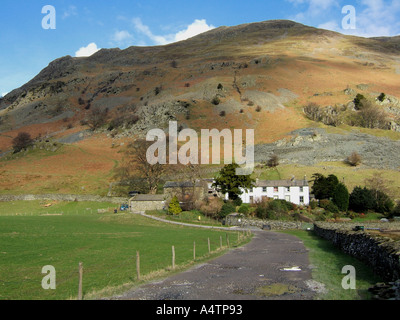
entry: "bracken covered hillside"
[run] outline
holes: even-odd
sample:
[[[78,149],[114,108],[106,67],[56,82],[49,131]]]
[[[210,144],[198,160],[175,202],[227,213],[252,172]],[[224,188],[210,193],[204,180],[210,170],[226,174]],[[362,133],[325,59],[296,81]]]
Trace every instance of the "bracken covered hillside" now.
[[[13,138],[21,131],[27,131],[34,137],[50,137],[62,142],[76,142],[99,149],[124,143],[128,138],[143,134],[153,128],[167,128],[169,120],[178,120],[180,128],[189,127],[194,129],[255,128],[256,143],[260,145],[258,159],[262,160],[284,144],[282,139],[296,139],[296,130],[318,127],[329,132],[333,127],[307,119],[303,111],[305,104],[314,103],[319,106],[348,111],[354,109],[352,102],[358,93],[373,101],[383,92],[387,99],[375,107],[385,112],[392,127],[383,132],[370,130],[364,133],[398,139],[400,107],[400,38],[359,38],[310,27],[290,21],[268,21],[231,27],[221,27],[184,41],[164,46],[150,47],[132,47],[125,49],[104,49],[87,58],[63,57],[52,62],[31,81],[0,99],[0,155],[10,149]],[[344,135],[351,129],[347,123],[338,123],[335,133]],[[96,112],[106,118],[98,127],[92,124]],[[116,148],[107,151],[113,162],[119,160]],[[86,133],[89,127],[94,127],[100,136]],[[331,156],[324,160],[336,161],[345,155],[340,154],[335,159]],[[293,163],[296,156],[292,154],[286,160]],[[398,168],[400,164],[390,162],[390,168]],[[281,158],[285,160],[285,152],[281,152]]]

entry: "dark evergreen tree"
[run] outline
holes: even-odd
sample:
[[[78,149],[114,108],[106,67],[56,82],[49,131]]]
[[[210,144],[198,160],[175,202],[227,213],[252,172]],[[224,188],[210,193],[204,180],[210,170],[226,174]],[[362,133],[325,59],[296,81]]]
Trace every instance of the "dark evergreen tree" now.
[[[240,166],[237,164],[230,164],[221,169],[218,175],[214,184],[213,184],[220,192],[224,194],[229,193],[229,199],[234,200],[238,199],[243,192],[241,189],[248,190],[253,187],[254,180],[252,179],[250,175],[236,175],[236,170]]]
[[[336,187],[333,193],[333,201],[340,211],[347,211],[349,206],[349,199],[350,195],[348,190],[346,186],[342,183],[339,183]]]
[[[350,195],[349,202],[349,209],[350,209],[356,212],[362,212],[370,210],[373,210],[375,206],[375,203],[372,191],[368,189],[365,187],[363,188],[359,187],[355,187],[353,191]]]
[[[334,191],[339,182],[338,178],[334,175],[330,175],[327,177],[323,176],[325,175],[319,174],[318,173],[313,175],[313,181],[314,183],[312,188],[312,192],[315,196],[315,198],[320,200],[325,199],[331,199],[333,196]]]

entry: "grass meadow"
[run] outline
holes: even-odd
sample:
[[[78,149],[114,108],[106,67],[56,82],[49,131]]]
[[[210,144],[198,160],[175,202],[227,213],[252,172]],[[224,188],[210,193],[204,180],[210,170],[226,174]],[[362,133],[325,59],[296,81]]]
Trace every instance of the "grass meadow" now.
[[[220,250],[220,242],[221,236],[225,247],[228,233],[231,246],[238,245],[238,234],[208,229],[191,228],[166,224],[136,215],[126,214],[112,214],[115,205],[107,203],[54,203],[50,206],[43,201],[0,203],[0,300],[54,300],[77,299],[79,278],[78,269],[79,262],[83,262],[83,291],[84,299],[95,299],[120,293],[140,284],[136,275],[136,251],[140,253],[140,270],[142,282],[167,275],[174,271],[182,270],[193,264],[193,246],[196,241],[196,262],[200,262],[224,253],[226,248]],[[43,266],[52,265],[56,271],[56,290],[46,290],[42,289],[42,279],[47,275],[41,273]],[[172,245],[176,248],[176,269],[172,271]],[[210,241],[212,254],[208,254],[208,237]],[[98,213],[98,209],[104,209],[106,213]]]

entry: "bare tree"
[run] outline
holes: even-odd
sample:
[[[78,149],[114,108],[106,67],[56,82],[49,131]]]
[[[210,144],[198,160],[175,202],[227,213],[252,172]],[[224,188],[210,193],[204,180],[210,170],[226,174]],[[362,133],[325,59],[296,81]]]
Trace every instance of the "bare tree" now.
[[[374,191],[375,192],[375,196],[377,199],[377,192],[379,191],[384,193],[392,197],[394,196],[393,192],[388,186],[393,184],[394,181],[388,180],[384,178],[381,172],[374,172],[373,176],[369,179],[365,179],[365,184],[367,188]]]
[[[103,110],[97,109],[92,110],[92,112],[90,112],[87,122],[90,128],[94,131],[98,129],[106,123],[108,114],[108,110],[107,108]]]
[[[382,129],[386,129],[388,125],[388,123],[387,118],[385,112],[380,109],[369,101],[365,101],[364,100],[362,109],[359,112],[360,121],[360,125],[365,128],[376,129],[374,128]]]
[[[157,164],[159,163],[153,165],[148,162],[146,155],[147,149],[151,146],[152,142],[148,142],[144,140],[138,140],[129,144],[127,147],[122,165],[117,169],[115,177],[121,180],[133,182],[141,179],[144,183],[144,188],[151,194],[156,194],[158,190],[158,186],[167,170],[167,165]]]

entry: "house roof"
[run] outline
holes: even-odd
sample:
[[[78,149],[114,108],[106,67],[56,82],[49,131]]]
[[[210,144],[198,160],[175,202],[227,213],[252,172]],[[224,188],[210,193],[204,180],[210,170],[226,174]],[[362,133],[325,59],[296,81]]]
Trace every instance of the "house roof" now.
[[[259,180],[256,184],[257,187],[293,187],[297,186],[300,187],[304,187],[309,185],[307,180],[298,180],[292,179],[294,180]]]
[[[165,199],[165,195],[161,194],[154,195],[148,194],[139,194],[132,198],[131,197],[131,201],[136,201],[134,202],[143,201],[164,201]]]

